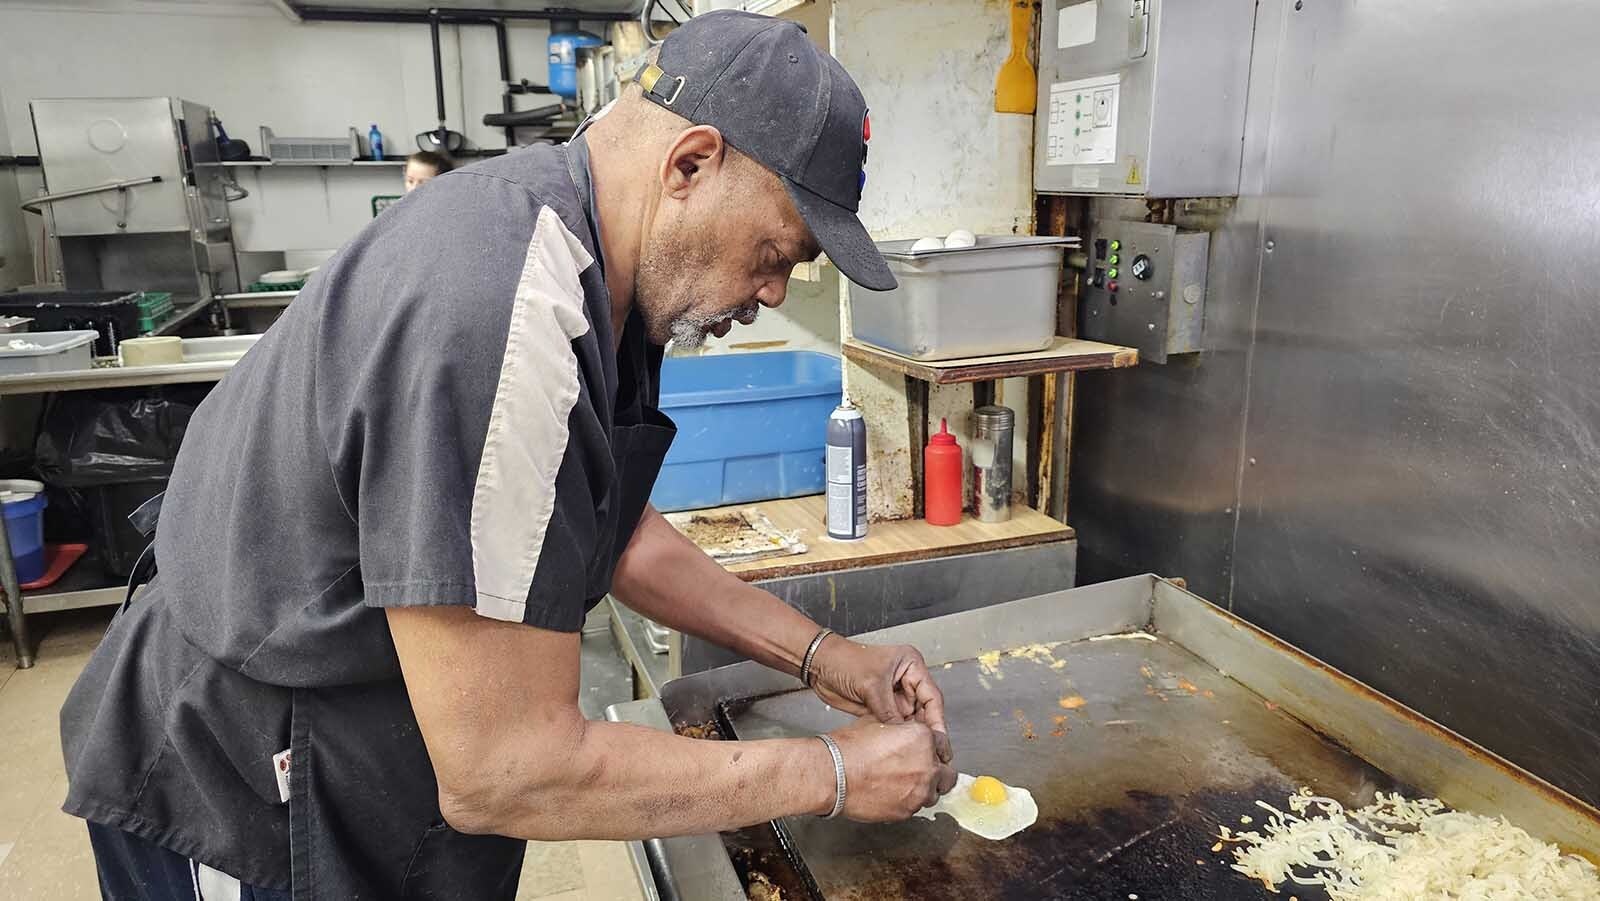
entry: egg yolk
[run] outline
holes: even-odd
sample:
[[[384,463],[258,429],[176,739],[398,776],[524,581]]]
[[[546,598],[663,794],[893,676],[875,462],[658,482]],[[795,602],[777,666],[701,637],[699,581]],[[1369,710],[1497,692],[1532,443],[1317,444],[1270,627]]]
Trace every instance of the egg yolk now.
[[[1006,798],[1006,788],[1000,781],[991,776],[980,776],[974,780],[969,791],[973,800],[981,804],[990,805],[996,805],[1002,803]]]

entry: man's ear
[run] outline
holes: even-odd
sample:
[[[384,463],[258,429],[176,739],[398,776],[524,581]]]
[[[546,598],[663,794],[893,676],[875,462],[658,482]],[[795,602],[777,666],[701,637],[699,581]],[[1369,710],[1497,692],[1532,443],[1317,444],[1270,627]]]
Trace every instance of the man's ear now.
[[[697,125],[680,132],[669,145],[659,174],[664,195],[683,199],[698,185],[717,173],[727,160],[727,147],[719,130],[712,126]]]

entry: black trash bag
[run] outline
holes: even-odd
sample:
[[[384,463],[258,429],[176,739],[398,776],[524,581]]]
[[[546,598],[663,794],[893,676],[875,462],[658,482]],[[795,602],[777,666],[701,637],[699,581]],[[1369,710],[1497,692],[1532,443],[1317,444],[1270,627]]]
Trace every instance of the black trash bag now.
[[[169,475],[193,411],[209,391],[210,385],[184,385],[168,387],[61,393],[53,397],[43,415],[35,447],[37,468],[42,481],[58,487],[77,488],[166,479]]]

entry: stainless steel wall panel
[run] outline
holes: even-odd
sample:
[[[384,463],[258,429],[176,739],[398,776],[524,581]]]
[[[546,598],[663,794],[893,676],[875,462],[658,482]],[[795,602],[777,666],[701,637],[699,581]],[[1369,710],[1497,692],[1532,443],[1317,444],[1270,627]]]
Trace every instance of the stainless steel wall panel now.
[[[1600,798],[1600,460],[1600,153],[1600,61],[1587,37],[1600,32],[1600,7],[1573,3],[1424,2],[1400,5],[1318,0],[1270,0],[1259,7],[1240,202],[1214,234],[1206,329],[1208,351],[1187,367],[1151,367],[1079,378],[1069,519],[1080,530],[1080,568],[1086,581],[1150,570],[1189,578],[1199,592],[1593,803]]]
[[[1600,528],[1600,301],[1600,204],[1599,60],[1586,36],[1600,30],[1600,10],[1570,3],[1504,4],[1477,0],[1396,5],[1312,0],[1287,18],[1272,129],[1265,236],[1276,246],[1264,259],[1248,422],[1233,609],[1591,801],[1600,800]]]

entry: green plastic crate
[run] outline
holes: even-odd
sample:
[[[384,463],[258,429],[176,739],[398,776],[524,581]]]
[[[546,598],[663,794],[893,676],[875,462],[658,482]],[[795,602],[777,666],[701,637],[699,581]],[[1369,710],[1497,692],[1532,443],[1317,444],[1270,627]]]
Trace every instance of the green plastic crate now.
[[[139,325],[141,333],[153,332],[174,315],[175,311],[170,292],[148,291],[141,292],[136,302],[139,309]]]
[[[372,214],[375,219],[382,212],[402,199],[404,195],[376,195],[371,198],[371,204]]]
[[[305,284],[305,279],[300,281],[271,283],[259,282],[251,282],[245,290],[250,293],[288,291],[297,291],[303,288]]]

